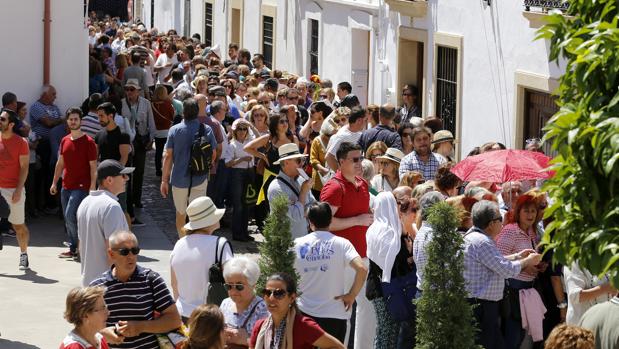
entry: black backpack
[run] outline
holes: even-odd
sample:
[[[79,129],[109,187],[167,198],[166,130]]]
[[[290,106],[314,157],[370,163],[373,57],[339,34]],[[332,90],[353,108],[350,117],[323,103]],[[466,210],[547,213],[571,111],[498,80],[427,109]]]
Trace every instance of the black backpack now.
[[[189,166],[190,174],[193,176],[200,176],[209,174],[212,162],[212,154],[213,150],[210,141],[205,135],[205,125],[201,123],[199,130],[196,134],[191,147],[191,154]]]

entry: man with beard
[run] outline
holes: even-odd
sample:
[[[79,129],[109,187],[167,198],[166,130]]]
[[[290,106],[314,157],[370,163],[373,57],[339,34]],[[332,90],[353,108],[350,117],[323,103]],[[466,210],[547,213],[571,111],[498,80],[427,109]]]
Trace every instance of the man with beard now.
[[[90,191],[96,189],[97,151],[95,142],[91,137],[81,131],[81,123],[82,113],[79,108],[69,108],[66,113],[67,122],[70,134],[61,139],[58,159],[56,163],[54,175],[50,189],[50,195],[56,195],[58,179],[62,176],[61,203],[65,220],[65,225],[69,240],[69,251],[60,254],[58,258],[72,258],[77,261],[79,257],[78,251],[77,210],[80,204]]]
[[[412,152],[402,159],[399,170],[399,175],[401,179],[408,171],[417,171],[421,172],[426,180],[434,180],[436,174],[440,165],[446,161],[443,158],[430,150],[430,145],[432,137],[432,133],[430,129],[425,127],[417,127],[412,130],[413,148]]]
[[[21,270],[29,269],[29,264],[27,252],[29,237],[29,232],[25,224],[25,194],[24,185],[28,174],[29,164],[29,151],[28,142],[23,138],[13,132],[14,127],[18,122],[17,114],[7,110],[0,113],[0,194],[9,205],[10,213],[8,219],[16,233],[16,236],[21,253],[20,255],[19,268]]]

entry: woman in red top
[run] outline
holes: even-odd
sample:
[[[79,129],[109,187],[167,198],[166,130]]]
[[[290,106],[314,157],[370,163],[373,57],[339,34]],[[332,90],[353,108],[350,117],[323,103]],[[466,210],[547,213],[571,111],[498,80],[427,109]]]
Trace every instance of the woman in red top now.
[[[162,156],[164,147],[166,142],[169,129],[172,125],[175,113],[175,110],[169,97],[166,87],[163,85],[158,85],[154,91],[152,103],[152,107],[156,129],[155,138],[155,144],[156,148],[155,157],[155,167],[157,176],[161,176],[162,170]]]
[[[298,310],[295,302],[297,295],[296,283],[292,277],[285,273],[278,273],[270,276],[267,280],[266,286],[262,293],[270,314],[267,318],[257,321],[250,340],[250,348],[261,349],[310,349],[314,347],[321,348],[335,348],[344,349],[344,345],[332,336],[322,330],[316,322],[310,318],[303,316]]]
[[[99,331],[105,328],[109,312],[103,297],[106,290],[102,287],[87,287],[83,288],[75,288],[70,291],[66,299],[66,309],[64,315],[65,319],[76,327],[64,338],[60,345],[60,349],[109,349],[108,344]],[[120,344],[122,339],[118,338]]]

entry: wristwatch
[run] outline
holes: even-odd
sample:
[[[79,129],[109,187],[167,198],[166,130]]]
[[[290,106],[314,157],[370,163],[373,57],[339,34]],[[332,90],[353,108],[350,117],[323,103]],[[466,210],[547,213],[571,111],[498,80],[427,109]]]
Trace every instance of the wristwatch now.
[[[560,303],[557,306],[557,308],[562,309],[567,308],[568,305],[567,302],[564,301]]]

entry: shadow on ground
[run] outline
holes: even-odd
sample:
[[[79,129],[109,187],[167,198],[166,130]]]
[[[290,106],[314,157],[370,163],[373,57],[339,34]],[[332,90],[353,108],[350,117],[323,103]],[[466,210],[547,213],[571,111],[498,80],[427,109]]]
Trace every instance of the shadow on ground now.
[[[38,275],[37,271],[31,270],[27,270],[20,274],[8,274],[0,273],[0,278],[10,278],[28,281],[38,284],[51,284],[58,283],[58,280],[51,279]],[[4,346],[0,345],[0,348],[5,348]]]
[[[0,348],[5,349],[40,349],[40,347],[21,342],[8,340],[0,338]]]

